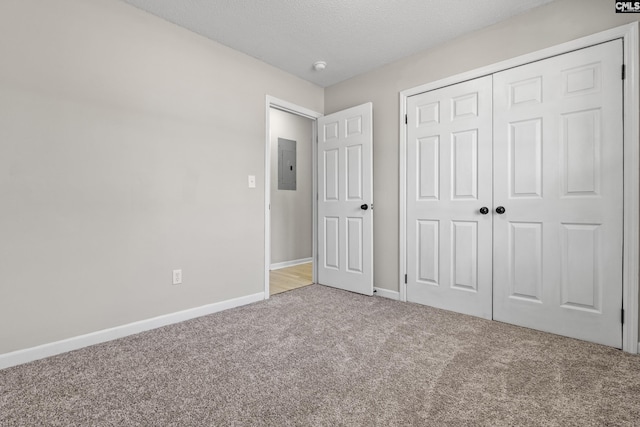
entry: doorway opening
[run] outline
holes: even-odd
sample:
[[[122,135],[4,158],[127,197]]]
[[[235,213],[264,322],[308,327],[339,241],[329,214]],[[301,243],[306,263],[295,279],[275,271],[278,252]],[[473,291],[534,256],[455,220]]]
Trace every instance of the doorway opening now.
[[[316,119],[322,115],[317,113],[278,99],[267,96],[265,186],[265,299],[276,294],[312,284],[316,282],[314,263],[316,259],[316,203],[315,199],[316,189],[315,144],[316,138]]]

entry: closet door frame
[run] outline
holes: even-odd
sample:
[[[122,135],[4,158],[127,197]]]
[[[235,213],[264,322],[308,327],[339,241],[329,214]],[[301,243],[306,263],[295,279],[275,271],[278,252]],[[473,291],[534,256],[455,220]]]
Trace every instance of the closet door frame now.
[[[623,59],[625,66],[625,82],[623,91],[624,153],[623,263],[622,286],[624,318],[623,329],[623,350],[637,355],[639,346],[638,324],[639,316],[640,235],[640,130],[639,120],[640,110],[638,52],[638,22],[628,24],[494,64],[405,90],[399,93],[400,152],[399,179],[400,184],[399,241],[399,275],[398,280],[401,300],[406,302],[407,246],[407,226],[406,222],[407,208],[407,128],[405,123],[408,97],[491,74],[508,69],[612,40],[623,39]]]

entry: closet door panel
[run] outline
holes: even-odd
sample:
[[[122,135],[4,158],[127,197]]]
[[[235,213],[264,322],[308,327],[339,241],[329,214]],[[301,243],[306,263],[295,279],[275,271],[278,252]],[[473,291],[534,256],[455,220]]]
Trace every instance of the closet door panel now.
[[[617,347],[622,346],[622,327],[620,319],[622,304],[622,217],[623,192],[622,83],[620,75],[622,60],[622,41],[606,43],[494,74],[494,205],[504,207],[504,214],[494,213],[494,279],[493,311],[497,320]]]
[[[480,207],[491,209],[492,186],[492,90],[491,76],[410,97],[408,101],[407,208],[408,257],[407,300],[436,307],[491,319],[491,255],[491,214],[480,214]]]

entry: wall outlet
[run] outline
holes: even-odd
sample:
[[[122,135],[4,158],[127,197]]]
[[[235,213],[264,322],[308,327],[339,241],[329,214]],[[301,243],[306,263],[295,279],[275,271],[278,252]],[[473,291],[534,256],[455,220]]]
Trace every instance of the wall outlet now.
[[[178,270],[173,270],[173,275],[172,273],[173,278],[172,282],[174,286],[182,283],[182,270],[180,269],[176,269]]]

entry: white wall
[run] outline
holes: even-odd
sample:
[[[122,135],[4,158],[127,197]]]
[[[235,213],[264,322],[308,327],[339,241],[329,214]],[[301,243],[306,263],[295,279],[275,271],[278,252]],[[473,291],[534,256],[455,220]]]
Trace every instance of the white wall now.
[[[271,171],[271,264],[308,258],[312,257],[312,130],[313,120],[276,109],[270,108]],[[295,190],[278,190],[278,137],[296,141],[297,185]]]
[[[264,235],[264,168],[265,96],[269,94],[316,111],[323,111],[323,89],[115,0],[2,0],[0,10],[0,354],[186,309],[263,291]],[[171,269],[183,268],[183,285],[171,286]],[[246,186],[249,173],[259,179],[255,190]]]
[[[467,35],[437,47],[398,61],[325,89],[325,114],[371,101],[374,108],[374,197],[376,205],[376,217],[374,227],[374,271],[376,287],[398,291],[400,269],[398,264],[399,226],[399,92],[417,86],[545,48],[638,20],[639,14],[616,14],[613,0],[558,0],[503,22]]]

